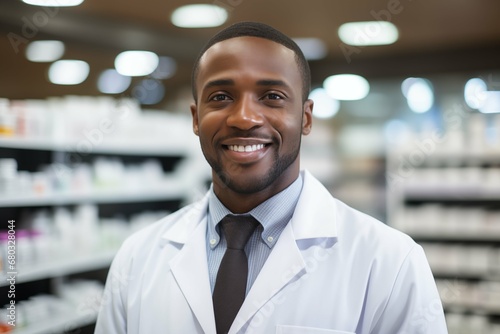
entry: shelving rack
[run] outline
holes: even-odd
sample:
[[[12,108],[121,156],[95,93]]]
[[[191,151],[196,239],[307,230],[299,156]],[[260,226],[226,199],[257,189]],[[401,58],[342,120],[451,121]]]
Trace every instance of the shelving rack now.
[[[15,219],[17,224],[21,223],[21,213],[42,209],[65,207],[72,207],[83,204],[90,204],[98,206],[100,214],[110,217],[114,214],[131,215],[140,210],[156,210],[173,211],[183,203],[191,201],[205,189],[209,174],[200,163],[201,153],[196,142],[166,134],[162,142],[144,139],[126,142],[112,138],[92,147],[91,151],[81,155],[87,164],[97,157],[123,158],[126,165],[128,161],[138,162],[153,158],[159,160],[164,170],[164,177],[161,182],[153,186],[134,188],[118,188],[94,187],[83,192],[78,192],[69,190],[48,192],[42,194],[12,193],[0,196],[0,214],[5,221],[4,230],[8,220]],[[77,277],[81,275],[104,282],[107,270],[117,250],[117,248],[99,250],[89,253],[80,253],[72,257],[63,257],[29,266],[17,268],[16,289],[23,300],[29,292],[23,292],[23,287],[28,283],[30,292],[39,286],[40,293],[49,294],[53,293],[54,286],[69,277]],[[65,155],[78,153],[78,140],[67,140],[63,141],[47,138],[0,138],[0,157],[5,158],[13,158],[19,161],[19,170],[36,171],[39,166],[64,160]],[[83,313],[76,307],[63,314],[56,314],[49,320],[16,329],[13,333],[30,334],[59,333],[72,329],[92,326],[97,316],[97,311]],[[7,283],[2,273],[0,287],[2,306],[7,303]],[[185,123],[186,134],[191,132],[191,121]]]
[[[438,286],[451,328],[458,328],[464,316],[487,327],[497,330],[500,317],[500,147],[490,146],[478,152],[465,147],[460,151],[452,151],[437,145],[433,151],[424,153],[416,147],[406,147],[388,152],[387,175],[388,180],[387,195],[388,224],[408,234],[424,247]],[[402,162],[406,162],[406,166],[402,166]]]

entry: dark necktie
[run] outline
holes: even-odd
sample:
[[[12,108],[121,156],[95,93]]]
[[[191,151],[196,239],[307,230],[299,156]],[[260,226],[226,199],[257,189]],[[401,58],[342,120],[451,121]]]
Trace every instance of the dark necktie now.
[[[245,253],[244,248],[254,230],[259,223],[251,216],[238,216],[228,215],[220,222],[227,244],[227,248],[220,265],[217,275],[213,295],[213,301],[217,333],[224,334],[228,332],[245,298],[248,272],[248,261]]]

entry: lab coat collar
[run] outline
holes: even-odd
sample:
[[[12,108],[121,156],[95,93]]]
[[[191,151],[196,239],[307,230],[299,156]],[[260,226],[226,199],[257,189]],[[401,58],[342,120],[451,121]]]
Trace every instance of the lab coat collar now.
[[[302,191],[293,215],[291,222],[296,241],[305,240],[299,243],[305,243],[309,239],[314,239],[337,238],[336,211],[336,202],[326,188],[306,170],[301,171],[304,182]],[[199,201],[182,210],[182,216],[179,220],[178,222],[174,224],[163,234],[162,239],[180,244],[184,244],[198,224],[205,218],[207,212],[209,192]],[[328,211],[324,210],[325,207],[332,208]]]
[[[337,221],[336,217],[337,213],[336,205],[336,201],[322,184],[306,170],[301,172],[304,180],[303,188],[293,215],[291,222],[296,241],[297,240],[337,238]],[[331,208],[326,211],[325,208]]]
[[[208,191],[202,199],[182,209],[179,213],[171,215],[166,218],[173,224],[164,232],[161,238],[163,242],[168,241],[182,245],[186,243],[197,226],[204,220],[205,220],[208,208],[208,202],[209,194]],[[181,218],[177,216],[181,214]]]

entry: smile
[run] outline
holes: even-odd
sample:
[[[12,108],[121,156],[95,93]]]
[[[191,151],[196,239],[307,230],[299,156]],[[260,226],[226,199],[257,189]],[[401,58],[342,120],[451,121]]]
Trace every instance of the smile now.
[[[256,144],[252,145],[229,145],[227,146],[230,151],[241,152],[252,152],[260,150],[261,150],[266,146],[263,144]]]

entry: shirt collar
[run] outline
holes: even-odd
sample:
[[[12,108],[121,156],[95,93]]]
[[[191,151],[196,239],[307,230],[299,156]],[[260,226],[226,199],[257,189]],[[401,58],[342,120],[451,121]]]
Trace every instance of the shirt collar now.
[[[276,242],[279,236],[292,217],[302,189],[303,182],[301,173],[299,176],[292,184],[282,191],[262,203],[247,213],[251,215],[258,220],[262,227],[262,232],[261,237],[263,241],[268,247],[272,248]],[[223,205],[214,193],[212,184],[209,192],[208,205],[208,232],[207,236],[211,248],[217,247],[220,238],[217,227],[218,223],[228,214],[234,214]]]

